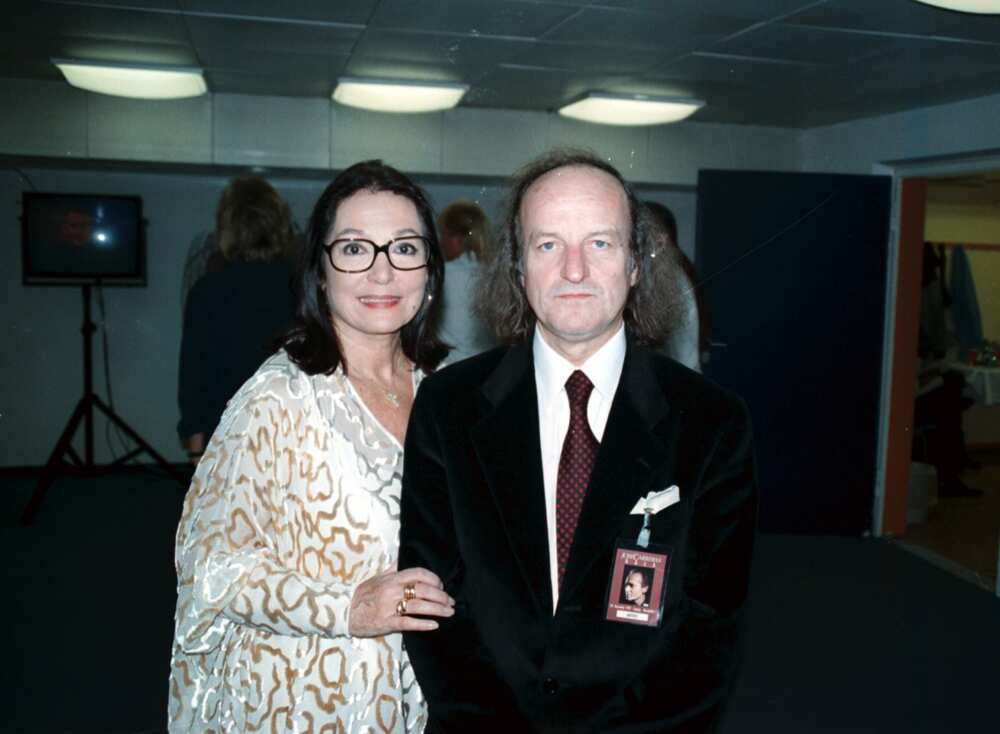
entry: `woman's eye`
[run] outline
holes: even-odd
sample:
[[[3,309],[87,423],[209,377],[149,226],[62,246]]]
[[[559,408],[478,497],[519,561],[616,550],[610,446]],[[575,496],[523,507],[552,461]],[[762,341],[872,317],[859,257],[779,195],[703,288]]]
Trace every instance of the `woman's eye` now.
[[[368,248],[365,243],[354,241],[349,241],[342,244],[339,249],[342,254],[350,256],[357,256],[367,254]]]
[[[397,254],[406,256],[416,254],[416,248],[411,242],[402,242],[394,245],[393,248],[393,254]]]

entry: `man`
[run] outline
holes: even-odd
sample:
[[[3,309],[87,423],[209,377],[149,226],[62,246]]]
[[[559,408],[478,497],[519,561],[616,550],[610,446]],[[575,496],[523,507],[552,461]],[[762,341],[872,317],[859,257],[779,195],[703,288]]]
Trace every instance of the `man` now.
[[[490,223],[482,209],[472,201],[458,200],[447,206],[438,217],[439,242],[446,259],[440,330],[440,337],[453,348],[448,359],[450,364],[495,347],[497,343],[486,327],[473,311],[474,288],[481,264],[488,256],[490,248]]]
[[[650,586],[646,573],[638,569],[634,569],[629,572],[627,576],[623,591],[623,598],[624,602],[637,606],[648,606],[647,596]]]
[[[407,435],[402,500],[400,567],[424,566],[437,573],[456,602],[456,614],[432,634],[406,636],[406,647],[429,706],[428,732],[707,732],[715,726],[735,672],[738,617],[746,597],[756,510],[756,492],[749,423],[743,402],[647,346],[661,343],[670,325],[670,277],[655,263],[653,236],[641,205],[615,168],[583,151],[555,151],[526,166],[514,180],[498,253],[479,292],[480,304],[510,348],[490,351],[426,378],[416,398]],[[656,610],[611,618],[620,589],[611,572],[640,555],[644,565],[654,561],[660,585]]]

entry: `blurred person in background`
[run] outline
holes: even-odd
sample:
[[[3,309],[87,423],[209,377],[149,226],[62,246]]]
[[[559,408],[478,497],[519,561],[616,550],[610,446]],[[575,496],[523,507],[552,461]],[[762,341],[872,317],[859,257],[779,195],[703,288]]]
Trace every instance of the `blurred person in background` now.
[[[229,400],[272,351],[274,340],[290,326],[295,303],[291,290],[291,259],[295,240],[290,208],[268,181],[254,176],[234,178],[222,193],[217,209],[214,239],[223,261],[205,272],[191,287],[185,302],[179,370],[178,400],[181,415],[177,431],[192,463],[198,461]],[[205,263],[213,261],[210,253]]]
[[[671,268],[679,282],[676,291],[678,299],[674,307],[679,311],[677,323],[670,333],[665,344],[665,353],[688,368],[701,372],[703,357],[707,357],[708,344],[705,314],[695,266],[679,246],[676,219],[672,211],[664,205],[653,201],[644,201],[646,208],[656,226],[659,245],[658,251],[665,259],[661,261],[664,267]]]
[[[446,207],[439,215],[437,221],[442,250],[446,259],[441,328],[442,340],[455,347],[449,356],[449,363],[456,362],[497,346],[491,331],[473,311],[474,291],[481,263],[489,258],[491,247],[490,223],[486,215],[477,204],[459,199]]]

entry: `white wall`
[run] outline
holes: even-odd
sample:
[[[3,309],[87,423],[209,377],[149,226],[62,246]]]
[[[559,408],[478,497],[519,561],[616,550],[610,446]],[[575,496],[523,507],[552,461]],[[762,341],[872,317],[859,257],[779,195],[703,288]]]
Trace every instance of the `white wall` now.
[[[872,173],[877,164],[892,164],[929,158],[965,156],[1000,149],[1000,94],[938,106],[918,109],[811,129],[801,133],[801,164],[803,170],[844,173]]]

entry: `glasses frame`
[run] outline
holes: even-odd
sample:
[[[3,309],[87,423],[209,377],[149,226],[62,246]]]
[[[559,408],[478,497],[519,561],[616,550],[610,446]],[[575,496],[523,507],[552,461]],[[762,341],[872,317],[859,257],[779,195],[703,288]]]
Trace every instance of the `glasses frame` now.
[[[394,238],[381,245],[365,238],[352,237],[336,239],[327,244],[322,245],[328,260],[332,268],[342,273],[355,274],[366,272],[373,267],[380,253],[384,253],[391,267],[395,270],[406,272],[410,272],[428,267],[430,258],[431,242],[428,238],[420,235],[408,235],[402,237]],[[374,249],[371,260],[368,266],[359,270],[346,270],[338,267],[333,263],[332,251],[335,244],[343,242],[360,242],[370,244]],[[393,261],[389,249],[397,241],[421,239],[425,243],[427,250],[427,260],[421,265],[414,267],[399,267]]]

